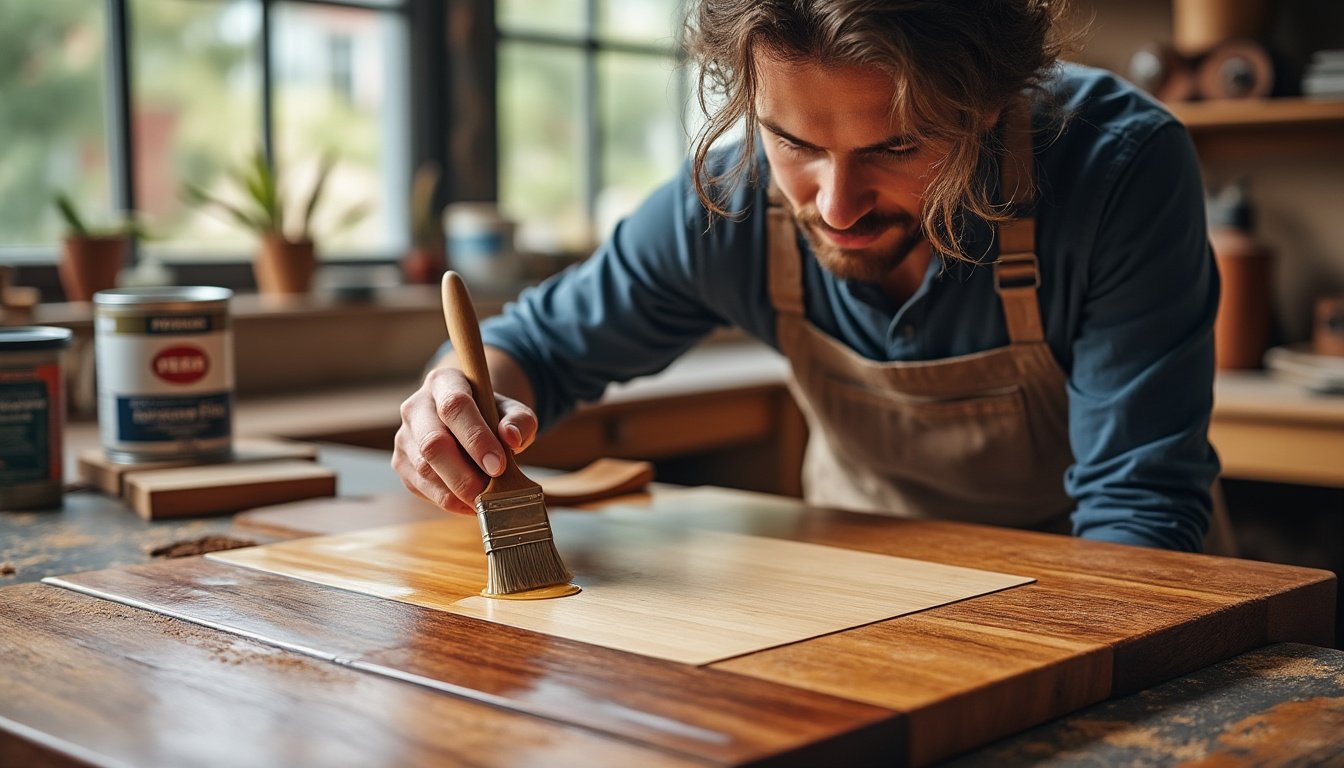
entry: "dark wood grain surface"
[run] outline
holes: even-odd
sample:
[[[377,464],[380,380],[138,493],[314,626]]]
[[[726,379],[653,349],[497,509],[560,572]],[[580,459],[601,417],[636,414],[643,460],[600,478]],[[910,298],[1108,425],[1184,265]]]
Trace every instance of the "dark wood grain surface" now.
[[[319,658],[338,660],[350,667],[421,684],[429,688],[549,720],[572,723],[606,734],[723,764],[739,764],[824,747],[832,756],[901,755],[903,721],[891,710],[730,673],[639,656],[197,558],[187,560],[70,576],[59,581],[81,590],[250,637]]]
[[[29,584],[3,589],[5,609],[0,612],[0,657],[4,672],[0,711],[0,765],[268,766],[555,765],[692,766],[705,764],[692,758],[604,736],[593,731],[519,713],[331,663],[242,637],[45,585]]]
[[[59,582],[86,595],[49,584],[0,588],[0,765],[92,763],[146,765],[411,764],[549,765],[928,764],[1083,708],[1280,640],[1331,645],[1335,577],[1323,571],[1093,543],[1044,534],[943,523],[906,521],[806,508],[787,499],[705,490],[694,505],[661,491],[639,510],[666,525],[726,530],[1034,576],[1034,584],[701,667],[664,662],[195,558],[148,564],[143,539],[124,561],[142,564],[65,576]],[[68,509],[44,521],[57,535],[88,536],[82,550],[97,551],[99,535],[77,525]],[[342,473],[342,491],[361,493],[387,490],[383,484]],[[386,481],[385,456],[370,476]]]
[[[740,764],[774,757],[806,761],[863,755],[886,763],[926,765],[1105,699],[1185,673],[1276,640],[1331,644],[1334,576],[1323,571],[1095,543],[1045,534],[945,523],[899,520],[808,508],[786,499],[705,489],[657,495],[637,512],[662,525],[727,530],[1035,576],[1037,583],[697,668],[662,662],[217,563],[186,561],[69,576],[57,583],[258,639],[360,669],[529,715],[718,764]],[[590,513],[630,516],[628,508]]]

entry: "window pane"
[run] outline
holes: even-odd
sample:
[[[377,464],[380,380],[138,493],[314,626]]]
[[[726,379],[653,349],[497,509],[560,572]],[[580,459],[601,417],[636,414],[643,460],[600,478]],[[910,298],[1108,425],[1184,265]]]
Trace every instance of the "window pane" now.
[[[42,246],[51,254],[66,228],[52,205],[52,192],[59,190],[67,192],[90,224],[107,224],[113,220],[105,136],[105,24],[103,4],[80,0],[0,0],[0,124],[3,158],[0,175],[0,246]]]
[[[500,30],[506,32],[531,32],[575,37],[587,35],[587,0],[496,0],[496,21]]]
[[[313,235],[323,256],[398,255],[408,242],[409,150],[407,34],[402,14],[342,7],[286,3],[275,6],[273,47],[276,159],[282,183],[289,196],[290,235],[297,235],[302,206],[314,184],[322,153],[330,150],[336,160],[312,224]],[[355,208],[366,208],[368,213],[349,227],[342,220]]]
[[[655,56],[606,52],[598,57],[598,67],[602,145],[601,184],[596,203],[598,237],[605,238],[619,218],[630,213],[653,188],[670,177],[684,158],[685,144],[680,115],[678,75],[671,60]]]
[[[678,0],[598,0],[598,34],[601,39],[657,45],[672,50],[679,35],[684,12],[683,3]]]
[[[146,214],[154,239],[145,246],[148,252],[175,258],[239,257],[252,251],[256,238],[219,211],[190,207],[182,202],[181,187],[188,181],[241,202],[241,198],[224,176],[225,169],[240,164],[260,145],[260,19],[258,2],[235,0],[133,0],[130,9],[134,137],[138,208]]]
[[[685,134],[688,138],[688,144],[699,136],[704,129],[707,122],[706,116],[699,102],[699,80],[701,68],[693,64],[688,64],[685,73],[685,97],[682,119]],[[726,146],[745,138],[745,120],[739,119],[733,128],[727,132],[715,143],[716,147]],[[707,107],[712,113],[722,108],[725,100],[722,95],[713,91],[711,86],[711,90],[707,95]]]
[[[501,205],[506,214],[518,222],[520,246],[537,250],[585,250],[591,245],[584,179],[584,122],[581,89],[583,66],[581,50],[515,43],[502,43],[499,47],[499,97],[500,171],[499,188]]]

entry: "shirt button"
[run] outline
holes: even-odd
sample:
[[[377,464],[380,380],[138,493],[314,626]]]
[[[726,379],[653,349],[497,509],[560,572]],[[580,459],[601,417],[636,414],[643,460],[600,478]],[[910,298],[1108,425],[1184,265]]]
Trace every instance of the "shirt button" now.
[[[904,338],[908,341],[913,340],[915,336],[916,330],[913,324],[906,324],[902,326],[901,333]]]

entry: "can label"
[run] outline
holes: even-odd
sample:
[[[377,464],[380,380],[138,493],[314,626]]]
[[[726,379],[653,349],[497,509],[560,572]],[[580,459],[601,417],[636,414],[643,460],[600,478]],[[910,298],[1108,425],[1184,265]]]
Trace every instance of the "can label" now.
[[[61,373],[59,363],[13,368],[0,368],[0,486],[15,486],[39,483],[60,483],[63,465],[60,439],[62,414]]]
[[[228,452],[231,443],[233,385],[231,336],[226,313],[214,312],[164,314],[147,307],[143,314],[98,317],[96,354],[99,380],[100,430],[107,453],[121,460],[145,460],[210,455]]]

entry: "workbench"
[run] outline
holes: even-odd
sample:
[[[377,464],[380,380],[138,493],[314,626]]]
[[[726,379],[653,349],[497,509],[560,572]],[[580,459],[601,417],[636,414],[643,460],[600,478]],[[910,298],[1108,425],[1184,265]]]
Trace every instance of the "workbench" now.
[[[965,764],[1108,763],[1125,756],[1154,765],[1257,754],[1316,763],[1344,759],[1340,723],[1344,710],[1344,653],[1331,651],[1335,578],[1317,570],[1094,543],[1046,534],[808,509],[790,498],[762,496],[745,510],[667,508],[659,514],[691,527],[721,529],[1032,576],[1036,583],[699,667],[661,661],[193,557],[148,563],[147,544],[164,533],[112,500],[79,490],[62,512],[34,513],[72,549],[95,551],[121,531],[121,555],[104,562],[76,556],[12,575],[0,595],[0,764],[201,765],[549,765],[928,764],[955,757]],[[399,488],[383,452],[324,446],[319,460],[340,470],[343,495]],[[60,586],[30,580],[67,565],[103,568],[62,577]],[[219,517],[207,523],[219,532],[252,537]]]

